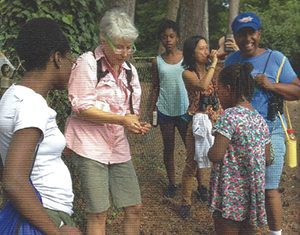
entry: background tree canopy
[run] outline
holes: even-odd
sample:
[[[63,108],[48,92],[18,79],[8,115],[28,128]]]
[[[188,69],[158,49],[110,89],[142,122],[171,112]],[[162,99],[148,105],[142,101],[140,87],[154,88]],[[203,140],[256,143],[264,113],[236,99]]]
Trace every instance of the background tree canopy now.
[[[11,55],[13,52],[13,42],[16,37],[20,27],[23,23],[32,18],[39,17],[48,17],[57,20],[60,24],[68,38],[71,44],[73,51],[79,53],[96,46],[99,38],[97,36],[98,29],[98,25],[97,23],[103,7],[103,0],[53,0],[49,1],[45,0],[16,0],[12,1],[8,0],[0,0],[0,9],[1,13],[0,30],[1,30],[0,41],[1,50]]]
[[[12,1],[8,0],[0,0],[0,9],[1,13],[0,24],[1,35],[0,36],[0,50],[6,54],[14,64],[16,58],[13,49],[13,42],[21,25],[29,19],[42,16],[53,18],[59,21],[71,44],[73,50],[75,54],[79,54],[96,46],[98,42],[98,26],[99,20],[111,1],[103,0],[16,0]],[[261,17],[263,25],[262,46],[281,51],[290,59],[294,68],[299,76],[300,68],[300,47],[299,43],[300,39],[300,5],[298,0],[241,0],[240,11],[252,11],[256,13]],[[137,44],[138,51],[136,56],[156,56],[158,47],[158,39],[156,35],[157,29],[161,20],[166,17],[167,7],[167,0],[136,0],[135,18],[135,22],[140,34]],[[216,48],[218,39],[225,33],[227,24],[228,10],[228,5],[226,0],[208,0],[209,8],[209,32],[210,44],[212,48]]]

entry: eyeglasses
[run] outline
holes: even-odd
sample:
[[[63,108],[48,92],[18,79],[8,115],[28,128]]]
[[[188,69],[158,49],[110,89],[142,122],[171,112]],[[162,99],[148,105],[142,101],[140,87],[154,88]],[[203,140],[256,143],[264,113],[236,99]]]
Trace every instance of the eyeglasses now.
[[[129,48],[118,48],[118,46],[115,46],[110,38],[107,34],[104,34],[105,39],[108,44],[112,50],[113,50],[115,54],[121,54],[125,52],[129,53],[127,54],[132,54],[136,52],[136,48],[134,44]]]

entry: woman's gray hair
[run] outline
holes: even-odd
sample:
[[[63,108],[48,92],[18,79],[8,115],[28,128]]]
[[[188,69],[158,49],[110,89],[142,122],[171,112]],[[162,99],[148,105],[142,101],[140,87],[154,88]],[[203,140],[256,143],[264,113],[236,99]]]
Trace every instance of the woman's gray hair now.
[[[134,42],[138,36],[138,31],[135,27],[131,19],[128,15],[128,14],[118,8],[113,8],[105,13],[103,17],[100,22],[100,33],[104,35],[103,36],[107,35],[114,42],[119,39],[124,39],[129,41],[130,42]]]

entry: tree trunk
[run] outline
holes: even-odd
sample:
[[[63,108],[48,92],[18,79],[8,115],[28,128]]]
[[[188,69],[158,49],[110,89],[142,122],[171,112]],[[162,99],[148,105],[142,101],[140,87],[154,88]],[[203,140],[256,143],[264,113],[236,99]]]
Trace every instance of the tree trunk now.
[[[179,17],[179,26],[181,34],[181,42],[182,42],[189,37],[195,35],[201,35],[205,37],[206,38],[208,38],[208,13],[207,0],[181,0],[180,4]]]
[[[203,23],[203,27],[202,34],[207,40],[208,43],[209,41],[209,19],[208,6],[208,2],[209,1],[205,0],[203,4],[204,4],[204,10]]]
[[[172,20],[176,22],[177,18],[177,15],[180,3],[180,0],[168,0],[167,11],[167,13],[166,18]]]
[[[108,3],[109,7],[119,7],[124,9],[126,13],[130,16],[133,22],[134,22],[135,10],[135,8],[136,0],[109,0]]]
[[[239,13],[239,4],[240,0],[229,0],[229,9],[228,22],[228,26],[227,30],[228,32],[232,32],[231,29],[231,24],[234,19]]]
[[[180,4],[180,0],[168,0],[167,11],[166,18],[172,20],[176,22],[178,13],[179,6]],[[159,43],[158,54],[162,54],[164,51],[164,47],[163,49],[162,43]]]

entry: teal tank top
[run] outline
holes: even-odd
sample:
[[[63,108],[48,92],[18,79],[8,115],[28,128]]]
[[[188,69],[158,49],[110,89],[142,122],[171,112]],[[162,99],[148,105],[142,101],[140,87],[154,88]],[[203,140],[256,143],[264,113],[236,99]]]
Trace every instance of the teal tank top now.
[[[184,71],[183,67],[181,66],[182,60],[176,64],[170,64],[166,63],[160,55],[157,58],[157,62],[159,79],[160,83],[159,95],[156,105],[159,111],[164,114],[170,116],[179,116],[185,114],[188,108],[189,104],[188,96],[185,87],[182,76],[182,72]]]

